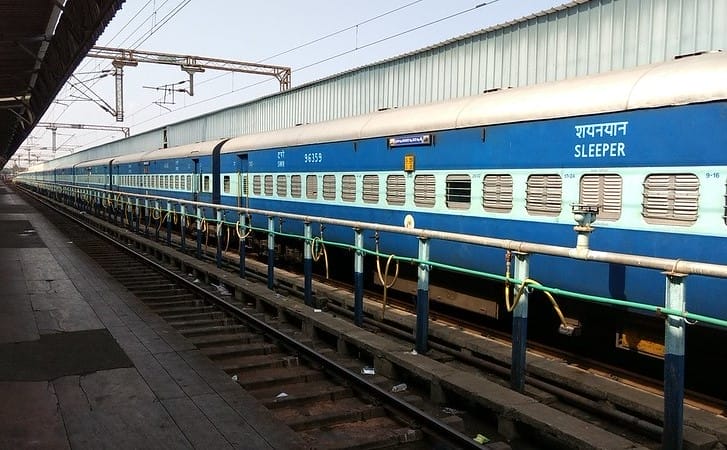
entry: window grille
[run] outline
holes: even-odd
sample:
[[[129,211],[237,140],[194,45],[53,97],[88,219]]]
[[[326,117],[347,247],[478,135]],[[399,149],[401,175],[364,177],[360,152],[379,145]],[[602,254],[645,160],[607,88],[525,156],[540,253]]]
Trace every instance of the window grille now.
[[[465,210],[470,208],[471,200],[471,180],[469,175],[463,174],[451,174],[446,176],[446,204],[449,209],[456,209]]]
[[[301,175],[292,175],[291,178],[291,197],[297,198],[301,198],[302,188]]]
[[[287,179],[286,175],[278,175],[277,178],[277,184],[276,188],[277,196],[280,197],[286,197],[287,195]]]
[[[264,178],[264,192],[265,196],[272,196],[273,194],[273,179],[272,175],[265,175]]]
[[[336,196],[336,180],[334,175],[323,175],[323,199],[328,200],[335,200]]]
[[[356,181],[354,175],[342,175],[342,188],[341,195],[343,201],[352,202],[356,202]]]
[[[318,194],[317,175],[306,175],[306,198],[311,199],[317,199]]]
[[[620,218],[622,205],[622,179],[620,175],[614,174],[589,174],[583,176],[580,181],[580,188],[579,203],[592,206],[598,205],[599,209],[597,220],[610,221],[615,221]]]
[[[386,180],[387,187],[386,198],[388,204],[394,206],[401,206],[405,204],[405,195],[406,187],[404,175],[389,175]]]
[[[483,181],[483,192],[482,205],[484,210],[488,212],[506,213],[512,211],[513,201],[513,179],[511,175],[507,174],[493,174],[491,175],[485,175]]]
[[[687,226],[694,224],[698,218],[699,178],[693,174],[651,174],[646,177],[643,187],[643,217],[647,223]]]
[[[363,175],[363,201],[366,203],[378,203],[379,199],[379,179],[378,175]]]
[[[414,202],[416,206],[425,207],[434,207],[435,203],[435,188],[436,184],[434,175],[416,175],[414,181]]]
[[[556,216],[560,214],[561,210],[562,196],[562,180],[560,176],[556,174],[544,174],[542,175],[532,175],[528,177],[526,191],[526,210],[532,215]]]

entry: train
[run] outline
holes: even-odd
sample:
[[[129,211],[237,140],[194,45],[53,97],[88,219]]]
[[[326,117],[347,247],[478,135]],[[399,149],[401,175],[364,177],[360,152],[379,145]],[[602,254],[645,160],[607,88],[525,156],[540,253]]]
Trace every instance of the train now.
[[[370,114],[223,139],[85,161],[69,166],[53,160],[18,176],[18,183],[54,183],[181,198],[223,205],[420,228],[570,247],[575,245],[573,204],[598,209],[590,244],[593,250],[727,264],[727,53],[709,52],[629,69],[518,88],[508,88],[441,102],[379,111]],[[664,305],[664,275],[655,270],[537,255],[530,257],[530,276],[543,284],[566,290],[660,306]],[[431,245],[431,259],[449,265],[498,274],[505,273],[503,250],[435,240]],[[687,311],[727,320],[727,305],[718,294],[727,291],[726,280],[692,275],[687,280]],[[381,253],[417,256],[417,239],[383,234],[376,238]],[[325,240],[353,243],[352,229],[328,225],[322,232]],[[287,233],[303,234],[303,223],[290,219],[275,225]],[[253,214],[252,226],[267,228],[267,217]],[[365,246],[374,248],[374,232],[365,231]]]

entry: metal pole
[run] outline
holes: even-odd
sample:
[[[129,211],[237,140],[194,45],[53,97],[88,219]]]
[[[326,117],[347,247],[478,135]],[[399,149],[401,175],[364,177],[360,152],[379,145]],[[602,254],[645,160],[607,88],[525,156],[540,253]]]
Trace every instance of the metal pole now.
[[[426,238],[419,238],[418,258],[421,262],[419,263],[418,270],[417,300],[416,309],[416,344],[415,348],[418,353],[423,354],[427,352],[428,348],[429,294],[429,273],[430,267],[426,262],[429,258],[429,240]]]
[[[363,238],[363,233],[361,229],[354,229],[355,237],[355,242],[354,244],[356,248],[354,266],[354,281],[355,285],[354,308],[354,320],[356,325],[360,327],[363,325],[363,295],[364,275],[363,271],[364,267]]]
[[[268,216],[268,237],[267,241],[268,251],[268,277],[267,281],[268,289],[272,290],[274,286],[274,261],[275,257],[274,222],[274,216]]]
[[[304,303],[308,306],[313,306],[312,287],[312,269],[313,265],[312,254],[312,230],[311,223],[305,220],[304,225]]]
[[[245,237],[239,239],[239,276],[243,279],[245,276],[246,269],[245,264],[246,254]],[[239,217],[239,221],[241,225],[246,225],[246,218],[244,214],[240,213]],[[247,232],[243,227],[243,237]]]
[[[148,238],[148,229],[150,225],[151,217],[151,215],[149,211],[149,201],[148,199],[144,199],[145,217],[144,236]]]
[[[216,212],[216,220],[217,218],[216,231],[217,242],[216,253],[216,266],[221,269],[222,266],[222,249],[221,245],[222,227],[222,223],[223,219],[222,214],[222,210],[218,209]]]
[[[683,446],[683,412],[685,368],[685,320],[680,317],[671,315],[666,317],[665,326],[664,386],[664,423],[662,441],[662,448],[668,450],[681,450]],[[665,300],[666,308],[681,311],[685,311],[685,286],[684,281],[686,274],[666,273],[666,296]]]
[[[202,207],[197,207],[197,216],[196,227],[197,231],[196,238],[196,257],[201,260],[202,257],[202,236],[201,238],[202,230]]]
[[[139,230],[140,212],[140,202],[138,197],[136,198],[135,199],[135,218],[134,216],[135,222],[135,232],[139,234]]]
[[[519,392],[523,392],[524,388],[526,357],[527,331],[528,311],[528,293],[525,288],[513,312],[512,345],[511,388]],[[524,281],[529,278],[529,254],[518,252],[512,252],[515,257],[514,271],[513,275],[515,279]]]
[[[186,249],[186,208],[184,204],[180,204],[180,247],[183,253]]]
[[[172,223],[172,207],[171,202],[167,202],[166,226],[166,242],[168,246],[171,246]]]

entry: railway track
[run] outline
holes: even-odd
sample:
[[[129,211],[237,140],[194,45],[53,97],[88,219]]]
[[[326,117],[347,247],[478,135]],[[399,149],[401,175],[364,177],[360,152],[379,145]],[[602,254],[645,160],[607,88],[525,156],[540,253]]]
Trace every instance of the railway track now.
[[[108,270],[198,347],[307,440],[313,448],[333,447],[343,438],[356,447],[354,436],[370,439],[374,436],[383,440],[361,443],[359,449],[381,445],[406,446],[410,448],[429,448],[432,439],[424,420],[400,414],[395,407],[385,405],[377,393],[367,393],[355,380],[367,380],[386,394],[400,381],[376,375],[362,376],[360,371],[372,361],[342,356],[337,348],[305,333],[302,324],[289,322],[273,314],[266,314],[226,296],[213,309],[207,296],[196,291],[201,283],[193,283],[188,273],[176,273],[177,281],[171,282],[158,278],[138,262],[119,264],[116,256],[111,257],[105,243],[95,251],[101,254],[100,263],[107,259]],[[660,429],[658,422],[571,389],[552,384],[547,380],[528,377],[528,394],[542,402],[625,437],[646,448],[660,448]],[[427,389],[417,392],[413,382],[405,391],[396,395],[399,400],[407,400],[410,408],[414,405],[466,431],[465,435],[474,436],[473,430],[487,430],[487,436],[497,438],[496,427],[482,428],[481,421],[472,420],[483,411],[464,402],[443,415],[442,406],[426,401]],[[482,377],[506,385],[510,367],[499,361],[487,361],[478,356],[469,357],[441,342],[431,341],[431,358],[478,373]],[[367,317],[368,328],[391,334],[390,340],[411,341],[411,329],[396,328]],[[323,364],[301,351],[301,347],[281,345],[280,335],[266,336],[259,332],[261,322],[322,356]],[[513,448],[543,448],[536,434],[509,441]],[[277,279],[279,292],[300,293],[294,282],[282,276]],[[351,314],[345,305],[336,305],[329,300],[327,309],[339,315]],[[330,371],[329,362],[356,376],[349,380],[337,370]],[[218,294],[216,286],[207,286],[206,293]],[[265,270],[261,266],[258,278],[264,278]],[[254,325],[249,325],[244,317],[253,318]],[[190,284],[196,287],[191,294],[188,289]],[[255,264],[250,264],[247,272],[254,270]]]
[[[307,336],[301,329],[277,318],[258,312],[241,302],[235,301],[218,287],[190,279],[189,275],[164,267],[150,255],[144,255],[117,243],[113,247],[109,241],[71,218],[42,209],[49,219],[81,249],[185,337],[285,423],[298,433],[309,448],[406,448],[410,449],[441,448],[484,448],[462,432],[462,420],[455,415],[445,413],[403,384],[374,373],[366,361],[341,355],[324,342]],[[422,410],[440,411],[439,418]]]

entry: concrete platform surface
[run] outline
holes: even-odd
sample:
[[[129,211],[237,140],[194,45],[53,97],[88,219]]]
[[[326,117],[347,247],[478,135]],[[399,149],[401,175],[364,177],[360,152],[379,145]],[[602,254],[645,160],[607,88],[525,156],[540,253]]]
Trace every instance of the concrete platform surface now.
[[[0,448],[216,448],[253,448],[258,449],[299,448],[303,446],[293,431],[277,420],[251,396],[125,289],[112,279],[30,205],[0,181],[0,400]]]

